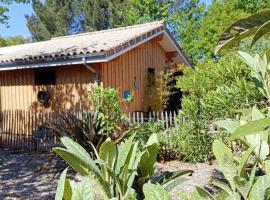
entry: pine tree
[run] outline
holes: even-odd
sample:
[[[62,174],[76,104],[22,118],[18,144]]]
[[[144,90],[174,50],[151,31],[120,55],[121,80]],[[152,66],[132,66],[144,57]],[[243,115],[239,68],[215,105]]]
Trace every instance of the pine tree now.
[[[126,24],[124,21],[125,17],[125,9],[128,5],[127,0],[57,0],[47,0],[43,3],[39,0],[33,0],[33,7],[35,14],[30,16],[26,16],[27,20],[27,24],[28,28],[32,35],[33,39],[38,41],[47,40],[53,37],[77,33],[88,31],[98,30],[102,30],[119,26],[122,26]]]

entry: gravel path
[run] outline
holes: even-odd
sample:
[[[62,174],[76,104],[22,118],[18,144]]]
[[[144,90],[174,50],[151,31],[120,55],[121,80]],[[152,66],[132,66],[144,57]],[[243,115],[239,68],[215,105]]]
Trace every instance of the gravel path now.
[[[57,183],[59,176],[56,165],[61,168],[64,168],[63,163],[60,159],[54,159],[50,165],[50,169],[38,170],[46,163],[51,160],[51,156],[47,154],[33,153],[16,153],[8,151],[1,150],[0,163],[0,199],[7,200],[27,199],[36,200],[44,199],[45,200],[49,199],[53,199]]]
[[[188,179],[188,180],[178,186],[172,191],[171,196],[173,200],[178,200],[178,194],[180,191],[190,195],[195,188],[195,186],[198,186],[203,187],[211,192],[216,192],[215,188],[211,187],[209,184],[211,177],[215,177],[219,176],[219,174],[216,169],[217,166],[215,164],[211,165],[206,164],[202,163],[193,164],[180,162],[176,161],[171,161],[173,162],[162,163],[158,163],[156,167],[158,171],[170,171],[188,169],[193,170],[193,173],[190,175],[188,174],[184,176]]]
[[[60,173],[65,167],[65,163],[59,158],[51,159],[52,155],[41,153],[16,153],[4,150],[0,150],[0,200],[47,200],[54,199],[54,192],[55,192]],[[173,199],[177,199],[177,194],[180,190],[189,193],[194,189],[195,185],[200,186],[207,186],[208,183],[211,177],[215,172],[216,165],[198,164],[194,165],[175,161],[171,162],[163,163],[158,163],[156,171],[163,171],[168,170],[170,171],[180,169],[191,169],[195,171],[191,176],[187,176],[189,180],[175,188],[172,194]],[[40,166],[42,166],[52,160],[49,166],[40,170]]]

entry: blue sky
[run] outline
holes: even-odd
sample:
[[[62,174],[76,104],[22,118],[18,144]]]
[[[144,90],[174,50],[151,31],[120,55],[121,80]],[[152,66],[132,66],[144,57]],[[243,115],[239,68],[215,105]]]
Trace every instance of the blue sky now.
[[[30,4],[18,4],[14,3],[14,4],[8,6],[10,11],[9,11],[8,15],[10,16],[9,25],[10,27],[8,28],[4,25],[0,25],[0,35],[4,37],[11,36],[19,35],[26,36],[30,36],[30,34],[26,26],[26,23],[25,14],[31,15],[33,12],[32,8]],[[208,4],[212,1],[210,0],[202,0],[207,4]]]

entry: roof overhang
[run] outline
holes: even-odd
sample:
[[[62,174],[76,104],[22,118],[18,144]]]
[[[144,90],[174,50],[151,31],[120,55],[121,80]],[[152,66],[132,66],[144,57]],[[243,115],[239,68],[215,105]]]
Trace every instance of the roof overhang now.
[[[150,36],[145,38],[134,44],[117,52],[113,52],[113,53],[109,55],[104,52],[87,55],[83,55],[71,56],[64,58],[54,59],[35,62],[19,63],[10,63],[0,64],[0,71],[14,70],[19,69],[40,68],[45,67],[49,67],[64,66],[71,65],[86,64],[97,63],[108,62],[139,46],[163,34],[162,40],[158,42],[166,52],[177,52],[173,59],[176,64],[180,64],[182,63],[191,66],[190,62],[188,60],[185,55],[182,51],[180,47],[168,31],[165,29]],[[31,45],[30,43],[25,45]]]

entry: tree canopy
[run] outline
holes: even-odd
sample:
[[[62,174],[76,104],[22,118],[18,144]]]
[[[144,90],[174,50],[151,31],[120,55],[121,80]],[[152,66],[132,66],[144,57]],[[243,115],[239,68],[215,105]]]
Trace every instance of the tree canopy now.
[[[270,4],[270,0],[213,0],[211,4],[207,7],[202,0],[110,0],[47,0],[43,3],[39,0],[32,0],[34,12],[32,16],[26,16],[27,20],[27,25],[32,35],[32,38],[37,41],[47,40],[53,37],[83,32],[89,31],[100,30],[160,20],[166,22],[168,27],[180,45],[190,61],[195,64],[199,61],[206,60],[210,60],[215,58],[213,51],[221,33],[233,22],[256,11],[268,8]]]
[[[11,37],[4,37],[6,38],[0,37],[0,47],[3,47],[15,45],[27,43],[31,42],[30,38],[28,38],[21,36],[15,36]]]
[[[110,1],[106,0],[47,0],[43,3],[39,0],[33,0],[32,3],[34,14],[26,16],[28,28],[32,35],[33,39],[38,41],[43,40],[47,40],[53,37],[77,33],[88,31],[101,30],[112,28],[122,25],[125,25],[125,8],[128,4],[127,5],[127,0],[114,0]]]

